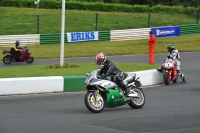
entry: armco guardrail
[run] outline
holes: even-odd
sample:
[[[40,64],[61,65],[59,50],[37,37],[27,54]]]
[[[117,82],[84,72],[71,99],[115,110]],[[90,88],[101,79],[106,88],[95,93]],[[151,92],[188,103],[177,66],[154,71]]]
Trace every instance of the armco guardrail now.
[[[40,44],[51,44],[60,43],[61,41],[61,33],[53,33],[51,34],[40,34]],[[65,37],[64,42],[67,43],[67,37],[65,34]]]
[[[189,24],[187,25],[180,25],[180,34],[182,35],[193,34],[200,33],[200,24]]]
[[[20,40],[22,46],[23,45],[31,45],[48,44],[53,44],[60,43],[61,41],[61,33],[53,33],[49,34],[37,34],[21,35],[6,35],[0,36],[0,46],[10,46],[14,44],[16,40]],[[98,41],[109,41],[110,39],[110,31],[97,31],[99,32],[98,37]],[[66,34],[65,37],[65,43],[68,43],[67,36]]]
[[[64,92],[71,91],[86,91],[84,83],[86,76],[82,75],[84,76],[58,76],[42,77],[38,77],[18,78],[6,78],[0,79],[0,85],[1,83],[0,90],[0,95],[20,94],[40,93],[51,92],[61,92],[66,91]],[[143,86],[147,86],[152,85],[159,84],[163,83],[163,79],[161,74],[157,71],[157,70],[153,69],[152,70],[148,70],[135,72],[130,72],[132,73],[136,73],[136,77],[140,77],[140,80]]]
[[[134,73],[136,74],[136,78],[139,77],[140,77],[140,80],[142,84],[142,86],[148,86],[153,85],[160,84],[164,83],[163,79],[162,74],[155,69],[150,69],[152,70],[139,71],[135,72],[131,72],[129,73]]]
[[[86,76],[64,76],[64,90],[62,91],[78,91],[85,90],[85,87],[84,82],[86,78]]]
[[[165,28],[170,26],[166,26],[164,27],[156,27],[148,28],[130,29],[120,30],[102,31],[98,31],[98,41],[116,41],[129,40],[148,39],[149,37],[149,31],[152,29],[160,28],[158,31],[154,30],[155,34],[159,34],[159,36],[163,37],[167,37],[168,36],[164,36],[166,32],[168,34],[170,31],[173,36],[173,33],[174,29],[169,28],[162,31],[162,28]],[[20,40],[22,45],[29,45],[48,44],[53,44],[60,43],[61,41],[61,33],[52,33],[50,34],[39,34],[19,35],[6,35],[0,36],[0,46],[9,46],[14,44],[16,40]],[[180,25],[180,35],[195,34],[200,33],[200,24],[190,24],[186,25]],[[66,34],[65,37],[65,43],[68,43],[67,36]],[[176,27],[178,26],[173,26]]]
[[[14,44],[16,40],[20,40],[22,46],[23,45],[36,45],[40,44],[40,35],[38,34],[30,34],[26,35],[6,35],[0,36],[0,46],[9,46]]]
[[[118,30],[111,30],[110,39],[111,41],[115,41],[130,40],[145,39],[149,38],[149,30],[150,32],[151,28],[141,28],[139,29],[134,29]]]
[[[110,41],[110,31],[99,31],[99,41]]]
[[[40,34],[40,44],[51,44],[60,43],[61,41],[61,33],[54,33],[52,34]],[[110,40],[110,31],[97,31],[99,32],[98,37],[98,41],[103,41]],[[68,43],[67,36],[66,34],[65,37],[65,43]]]

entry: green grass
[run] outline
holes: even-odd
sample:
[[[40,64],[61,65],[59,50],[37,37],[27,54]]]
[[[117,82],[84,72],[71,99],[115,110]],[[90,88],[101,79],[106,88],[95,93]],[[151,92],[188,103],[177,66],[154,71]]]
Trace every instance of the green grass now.
[[[80,75],[84,75],[87,73],[89,73],[94,70],[97,69],[97,65],[94,63],[75,63],[80,67],[74,68],[51,68],[50,70],[49,65],[42,65],[17,67],[1,68],[0,71],[0,78],[4,78],[21,77],[31,77],[50,76],[57,76]],[[116,66],[122,70],[122,71],[127,72],[139,71],[142,70],[153,69],[159,66],[159,65],[140,64],[134,63],[116,63]]]
[[[4,7],[0,7],[0,25],[1,29],[0,31],[0,35],[33,34],[37,32],[37,16],[36,8],[26,8]],[[114,30],[125,29],[140,28],[144,28],[148,26],[148,13],[135,13],[113,12],[98,12],[98,30]],[[65,28],[66,32],[81,31],[91,31],[95,30],[95,21],[96,11],[66,10],[66,14],[65,18],[66,18]],[[39,9],[40,19],[40,33],[60,33],[61,29],[61,10],[57,9]],[[196,19],[190,16],[185,15],[181,14],[156,13],[151,13],[151,20],[150,27],[161,26],[176,25],[187,24],[191,24],[196,23]]]
[[[93,42],[89,42],[73,43],[69,43],[65,44],[64,49],[64,57],[89,57],[93,56],[93,57],[99,52],[103,52],[107,55],[126,55],[143,54],[147,54],[148,52],[148,39],[145,39],[141,40],[122,41],[112,42],[107,41]],[[167,45],[171,43],[175,45],[176,48],[181,52],[187,52],[200,51],[200,44],[199,46],[200,38],[200,34],[196,34],[196,35],[183,36],[167,38],[159,38],[158,37],[156,46],[155,53],[167,53],[167,48],[166,50]],[[36,59],[51,58],[60,58],[60,46],[59,44],[55,44],[53,45],[45,45],[29,46],[30,50],[31,50],[33,55]],[[9,50],[11,48],[7,47],[0,47],[1,52],[4,48],[5,49]],[[0,58],[2,61],[3,56],[4,55],[0,54]]]
[[[86,57],[95,56],[99,52],[103,52],[107,55],[123,55],[144,54],[148,54],[148,39],[141,40],[122,41],[114,42],[110,42],[106,41],[100,42],[91,42],[71,43],[65,44],[65,52],[64,57]],[[36,33],[36,9],[26,8],[0,7],[0,13],[1,11],[0,20],[0,25],[1,29],[0,31],[0,35],[23,34],[32,34]],[[50,76],[77,75],[83,75],[94,70],[97,66],[93,63],[85,63],[83,64],[77,64],[81,66],[77,68],[69,68],[51,69],[47,67],[48,65],[31,66],[23,67],[18,67],[0,68],[0,78],[21,77]],[[103,12],[99,12],[98,30],[114,30],[121,29],[142,28],[147,27],[148,13],[141,13]],[[189,52],[196,51],[200,51],[200,34],[184,36],[177,37],[165,38],[157,39],[157,43],[155,53],[167,53],[166,47],[169,43],[173,43],[177,49],[181,52],[185,51]],[[95,16],[96,12],[88,11],[66,10],[66,25],[65,30],[70,32],[75,31],[89,31],[94,30]],[[61,17],[61,10],[40,9],[40,33],[60,33]],[[197,21],[195,19],[185,15],[178,14],[156,13],[151,13],[151,26],[179,25],[184,24],[194,23]],[[60,44],[54,44],[52,45],[47,45],[29,46],[35,59],[54,58],[60,58]],[[123,64],[117,63],[117,66],[121,69],[126,72],[131,71],[136,71],[150,69],[158,67],[158,65],[138,64]],[[11,49],[8,47],[0,47],[0,50],[7,49]],[[0,54],[0,59],[2,59],[4,55]]]

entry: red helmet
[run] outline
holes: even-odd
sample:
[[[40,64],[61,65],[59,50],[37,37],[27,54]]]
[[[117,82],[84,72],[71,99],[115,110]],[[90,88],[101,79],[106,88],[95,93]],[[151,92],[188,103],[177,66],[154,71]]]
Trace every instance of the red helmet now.
[[[96,64],[99,65],[99,66],[104,64],[106,60],[106,55],[102,53],[98,53],[96,56]]]

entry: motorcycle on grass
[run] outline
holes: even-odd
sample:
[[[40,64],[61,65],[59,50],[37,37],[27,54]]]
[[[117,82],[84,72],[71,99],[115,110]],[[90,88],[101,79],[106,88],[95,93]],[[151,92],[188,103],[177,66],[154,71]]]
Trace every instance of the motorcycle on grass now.
[[[164,82],[167,86],[168,85],[170,84],[170,82],[176,83],[178,78],[178,74],[176,66],[177,66],[177,64],[175,60],[171,59],[166,59],[166,60],[162,65],[162,69],[163,69],[162,73]]]
[[[4,55],[5,53],[5,56],[3,58],[3,63],[7,65],[10,64],[12,63],[10,62],[25,62],[29,64],[30,64],[34,61],[34,57],[31,55],[31,51],[29,50],[27,46],[25,47],[19,52],[21,52],[19,57],[18,60],[15,60],[14,57],[16,55],[11,54],[10,51],[8,51],[4,49],[2,53]]]
[[[138,109],[143,107],[145,103],[145,96],[142,90],[141,86],[142,86],[139,80],[139,78],[136,79],[136,74],[130,73],[125,73],[125,77],[123,81],[127,87],[129,93],[133,94],[132,97],[125,97],[124,94],[123,90],[114,82],[112,82],[112,75],[105,78],[106,79],[99,78],[98,73],[100,69],[96,70],[95,70],[89,74],[86,74],[86,78],[85,83],[87,90],[87,92],[84,99],[87,109],[94,113],[99,113],[103,111],[104,107],[109,107],[111,108],[124,105],[127,104],[132,108],[134,109]]]

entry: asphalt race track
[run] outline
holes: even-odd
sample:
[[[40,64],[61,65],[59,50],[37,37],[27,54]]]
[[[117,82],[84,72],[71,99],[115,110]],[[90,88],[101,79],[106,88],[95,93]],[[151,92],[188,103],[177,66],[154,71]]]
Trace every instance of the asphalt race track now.
[[[200,77],[199,79],[200,71],[200,53],[195,52],[193,53],[181,53],[182,63],[182,71],[186,76],[187,84],[181,84],[179,79],[178,83],[167,85],[169,86],[164,85],[151,87],[143,89],[146,97],[146,103],[142,109],[132,109],[127,105],[115,108],[105,108],[103,112],[96,114],[92,113],[85,107],[83,99],[86,92],[78,92],[38,94],[24,95],[0,96],[0,133],[95,133],[152,133],[200,133]],[[134,56],[121,56],[107,57],[115,62],[133,62],[148,63],[148,55],[136,55]],[[92,58],[76,58],[72,59],[64,59],[68,62],[90,62],[95,60]],[[37,60],[31,65],[42,64],[55,63],[56,60],[59,64],[59,59],[55,59],[51,60]],[[166,55],[167,54],[155,54],[155,62],[160,64]],[[24,63],[12,64],[10,66],[28,65]],[[0,67],[6,67],[0,61]]]

